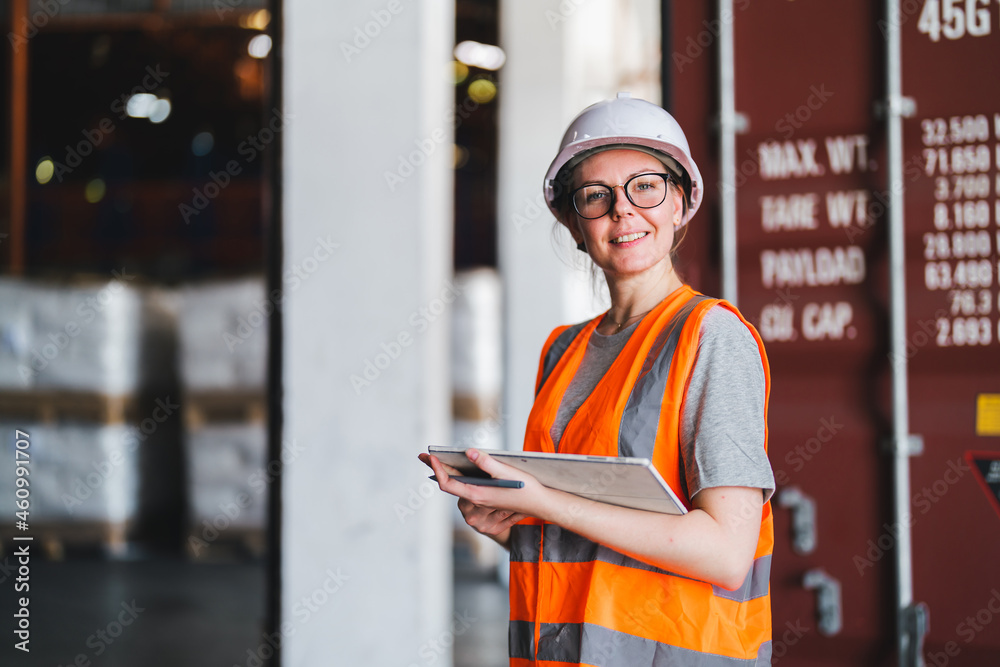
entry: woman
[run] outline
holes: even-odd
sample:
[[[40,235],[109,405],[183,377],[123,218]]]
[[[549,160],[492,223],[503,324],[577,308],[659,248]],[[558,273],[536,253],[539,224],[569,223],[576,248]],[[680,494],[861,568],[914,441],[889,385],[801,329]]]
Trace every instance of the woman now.
[[[775,485],[766,453],[766,412],[769,377],[762,342],[753,327],[730,304],[704,297],[684,284],[672,265],[679,232],[699,208],[703,186],[683,132],[672,117],[656,105],[623,95],[587,108],[572,122],[546,178],[545,192],[552,211],[605,276],[611,297],[611,309],[589,322],[554,330],[543,348],[534,403],[526,429],[524,450],[648,457],[691,511],[679,517],[613,506],[543,487],[534,478],[471,449],[467,457],[492,477],[524,481],[521,490],[471,486],[449,478],[454,472],[426,453],[420,458],[433,468],[442,490],[457,496],[466,523],[511,550],[510,665],[658,666],[663,665],[769,665],[771,626],[768,577],[773,536],[769,499]]]

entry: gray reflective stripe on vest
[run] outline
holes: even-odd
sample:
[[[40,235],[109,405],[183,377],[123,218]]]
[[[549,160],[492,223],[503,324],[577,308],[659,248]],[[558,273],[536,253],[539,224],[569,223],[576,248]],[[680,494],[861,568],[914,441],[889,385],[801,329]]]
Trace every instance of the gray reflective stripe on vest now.
[[[615,565],[675,576],[681,576],[655,567],[594,542],[575,533],[564,529],[555,524],[545,524],[544,561],[552,563],[581,563],[597,561]]]
[[[508,636],[509,658],[517,658],[530,660],[534,660],[534,634],[533,630],[534,624],[530,621],[517,621],[511,620],[509,624]]]
[[[769,580],[771,565],[771,555],[766,555],[755,559],[741,587],[735,590],[731,591],[713,585],[714,595],[737,602],[744,602],[749,600],[766,596],[769,591]]]
[[[576,337],[586,326],[590,322],[583,322],[578,324],[571,326],[560,334],[553,342],[545,356],[541,381],[538,386],[539,393],[541,388],[562,356]]]
[[[763,667],[771,664],[771,641],[766,642],[761,645],[755,658],[741,659],[696,651],[666,644],[588,623],[572,623],[556,624],[542,623],[540,627],[537,660],[598,665],[602,667],[664,667],[671,666],[694,667]],[[533,623],[513,620],[509,626],[510,657],[533,659],[530,650],[533,639]],[[525,648],[529,649],[528,655],[524,653]]]
[[[531,524],[517,525],[511,526],[510,543],[510,562],[538,562],[541,542],[542,526]]]
[[[625,407],[620,425],[618,443],[618,456],[631,457],[652,459],[665,387],[681,332],[688,318],[696,306],[708,297],[695,296],[682,306],[667,325],[660,331],[649,351]]]
[[[553,524],[544,524],[544,561],[551,563],[582,563],[595,561],[683,578],[687,577],[658,568],[587,539]],[[767,555],[755,559],[740,588],[732,591],[713,585],[713,591],[716,596],[736,602],[742,602],[766,596],[768,592],[771,556]],[[525,531],[520,534],[515,547],[514,532],[511,541],[511,561],[534,562],[538,559],[539,538],[541,526],[514,526],[519,529],[535,529],[529,533]],[[515,560],[515,549],[518,556]]]

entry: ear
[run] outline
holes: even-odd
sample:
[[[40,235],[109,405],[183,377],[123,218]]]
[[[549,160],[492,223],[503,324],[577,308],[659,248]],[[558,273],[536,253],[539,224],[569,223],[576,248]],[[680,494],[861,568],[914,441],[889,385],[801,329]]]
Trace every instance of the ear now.
[[[682,217],[684,213],[683,200],[683,194],[680,188],[672,187],[670,190],[672,198],[674,215],[672,221],[675,228],[680,227],[683,221]]]

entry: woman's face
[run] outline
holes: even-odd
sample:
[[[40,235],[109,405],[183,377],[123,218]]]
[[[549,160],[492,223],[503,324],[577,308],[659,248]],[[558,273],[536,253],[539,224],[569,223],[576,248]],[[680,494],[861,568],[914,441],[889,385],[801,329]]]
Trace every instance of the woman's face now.
[[[670,251],[673,244],[675,225],[679,223],[682,210],[682,199],[678,188],[670,187],[663,203],[656,207],[647,209],[634,206],[625,195],[624,187],[617,187],[636,175],[646,173],[665,173],[665,166],[652,155],[637,151],[622,149],[599,152],[584,160],[575,170],[572,189],[591,184],[601,184],[614,188],[614,202],[608,214],[596,219],[582,219],[571,206],[567,226],[577,243],[582,241],[595,264],[610,277],[620,277],[637,274],[655,268],[666,271],[671,269]]]

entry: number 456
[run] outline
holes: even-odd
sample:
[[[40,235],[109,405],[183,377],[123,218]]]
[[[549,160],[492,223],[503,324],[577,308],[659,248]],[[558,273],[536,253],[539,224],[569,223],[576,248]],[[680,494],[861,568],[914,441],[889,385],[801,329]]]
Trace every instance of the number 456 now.
[[[938,42],[942,33],[946,39],[954,40],[959,39],[967,34],[976,37],[991,34],[991,16],[989,0],[926,0],[918,20],[918,30],[929,36],[932,41]]]

